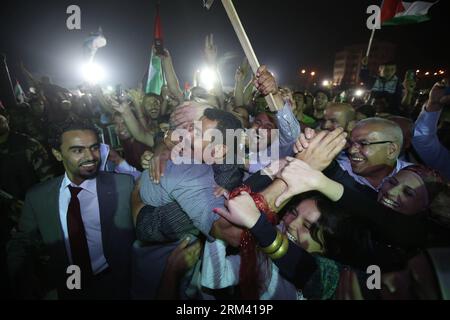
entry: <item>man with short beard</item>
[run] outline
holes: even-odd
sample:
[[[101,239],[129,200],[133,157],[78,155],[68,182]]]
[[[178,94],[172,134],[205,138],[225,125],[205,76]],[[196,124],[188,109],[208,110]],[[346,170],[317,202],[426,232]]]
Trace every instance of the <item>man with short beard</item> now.
[[[8,268],[17,298],[37,298],[30,277],[30,263],[38,248],[44,250],[48,256],[46,282],[42,284],[45,289],[53,293],[55,288],[59,299],[124,299],[129,298],[131,247],[135,237],[130,208],[130,196],[134,186],[133,178],[127,175],[114,174],[99,171],[100,161],[99,139],[95,127],[88,123],[73,120],[69,120],[55,126],[49,140],[53,154],[63,165],[65,169],[64,175],[33,187],[27,194],[18,230],[8,245]],[[81,288],[70,289],[67,284],[72,273],[67,271],[70,265],[79,266]]]

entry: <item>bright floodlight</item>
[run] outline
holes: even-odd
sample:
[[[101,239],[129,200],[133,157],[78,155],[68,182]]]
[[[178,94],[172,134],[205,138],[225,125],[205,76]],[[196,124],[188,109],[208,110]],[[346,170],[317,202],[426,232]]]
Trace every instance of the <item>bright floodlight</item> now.
[[[365,92],[361,89],[357,89],[355,92],[355,96],[357,97],[361,97],[364,93]]]
[[[325,87],[329,86],[331,82],[328,80],[324,80],[322,83],[323,86]]]
[[[84,65],[82,69],[84,80],[92,84],[96,84],[103,80],[105,75],[103,68],[96,64],[91,62]]]
[[[218,80],[217,76],[215,72],[209,68],[205,68],[201,71],[200,76],[200,86],[204,88],[209,91],[213,89]]]

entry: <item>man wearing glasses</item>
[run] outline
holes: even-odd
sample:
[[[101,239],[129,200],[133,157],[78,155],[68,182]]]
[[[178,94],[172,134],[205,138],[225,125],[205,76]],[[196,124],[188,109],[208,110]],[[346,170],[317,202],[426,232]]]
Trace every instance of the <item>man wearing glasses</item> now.
[[[344,170],[359,183],[378,191],[385,179],[395,174],[403,168],[412,164],[398,159],[402,148],[403,136],[401,129],[395,122],[380,118],[369,118],[359,121],[352,131],[349,140],[347,152],[348,157],[340,157],[338,160],[340,166]]]

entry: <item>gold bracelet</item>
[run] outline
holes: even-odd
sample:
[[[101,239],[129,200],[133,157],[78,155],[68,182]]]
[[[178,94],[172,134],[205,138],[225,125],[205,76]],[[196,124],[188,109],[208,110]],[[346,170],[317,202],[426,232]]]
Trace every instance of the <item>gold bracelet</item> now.
[[[288,239],[286,235],[284,235],[282,244],[277,251],[271,254],[269,254],[269,257],[273,260],[279,259],[284,256],[287,252],[288,251],[289,243]]]
[[[277,230],[277,234],[275,239],[272,243],[272,244],[266,247],[260,249],[265,253],[268,254],[271,254],[275,252],[279,249],[282,244],[282,242],[283,238],[281,233]]]

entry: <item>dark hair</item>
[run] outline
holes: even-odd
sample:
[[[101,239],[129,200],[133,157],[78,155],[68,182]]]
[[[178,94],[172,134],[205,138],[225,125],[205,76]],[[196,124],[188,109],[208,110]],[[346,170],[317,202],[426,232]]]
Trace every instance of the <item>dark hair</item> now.
[[[51,126],[49,132],[48,142],[51,148],[58,150],[60,150],[62,142],[62,136],[65,132],[77,130],[89,130],[95,133],[98,139],[99,132],[97,128],[95,127],[93,123],[87,120],[82,120],[76,119],[69,117],[68,119],[60,123],[57,123]]]
[[[224,137],[226,136],[226,129],[242,129],[242,125],[240,120],[236,116],[229,112],[218,109],[213,108],[209,108],[204,111],[204,116],[211,120],[217,121],[218,123],[216,129],[220,130]]]
[[[391,60],[387,61],[383,63],[380,64],[380,66],[397,66],[397,64],[394,60]]]
[[[296,91],[292,93],[293,98],[295,96],[301,96],[304,103],[306,103],[306,97],[304,93],[300,91]]]
[[[236,116],[229,112],[218,109],[209,108],[204,111],[204,116],[207,118],[218,122],[216,129],[218,129],[222,134],[224,139],[228,138],[227,137],[226,130],[229,129],[235,130],[239,129],[243,129],[242,123]],[[240,144],[239,137],[235,136],[233,138],[233,148],[232,152],[227,152],[226,158],[228,164],[232,160],[234,164],[237,162],[237,158],[241,153],[239,152]],[[225,141],[227,145],[232,141]]]
[[[375,116],[376,112],[375,113],[375,109],[372,105],[366,104],[365,104],[355,108],[355,110],[356,112],[361,113],[368,117],[368,118],[373,117]]]
[[[326,256],[338,256],[342,249],[345,237],[342,233],[343,227],[348,220],[350,216],[339,209],[327,198],[320,193],[315,191],[314,191],[301,194],[293,198],[286,207],[290,208],[298,206],[302,201],[307,200],[315,201],[320,214],[319,219],[309,227],[309,231],[313,240],[320,244],[323,249]],[[320,237],[319,232],[322,232],[322,237]]]
[[[152,93],[147,93],[144,97],[142,101],[143,103],[145,100],[146,99],[152,97],[157,99],[160,103],[161,105],[163,102],[163,97],[160,95],[159,95]]]
[[[314,98],[316,97],[318,93],[324,93],[322,94],[326,95],[327,99],[330,100],[330,95],[327,91],[320,89],[319,89],[315,91],[314,94]]]

